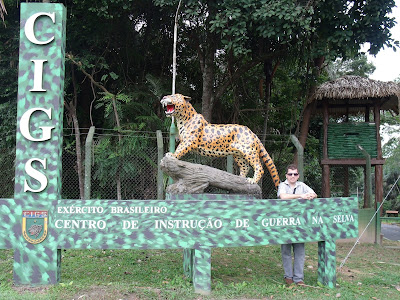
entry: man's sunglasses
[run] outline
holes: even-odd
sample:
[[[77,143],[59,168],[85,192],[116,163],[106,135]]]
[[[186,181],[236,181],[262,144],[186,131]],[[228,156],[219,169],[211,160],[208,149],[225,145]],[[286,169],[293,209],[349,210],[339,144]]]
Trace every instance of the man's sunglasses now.
[[[287,173],[288,176],[297,176],[300,174],[296,173]]]

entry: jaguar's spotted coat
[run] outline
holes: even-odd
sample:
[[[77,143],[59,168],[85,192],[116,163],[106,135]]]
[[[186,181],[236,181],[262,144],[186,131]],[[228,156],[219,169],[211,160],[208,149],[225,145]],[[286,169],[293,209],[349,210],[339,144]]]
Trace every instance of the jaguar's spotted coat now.
[[[272,177],[274,183],[277,188],[280,182],[277,170],[272,160],[259,139],[248,127],[234,124],[209,124],[202,115],[197,113],[193,107],[189,102],[190,98],[179,94],[164,96],[161,102],[167,116],[175,116],[180,137],[180,143],[176,149],[175,153],[167,153],[170,155],[179,159],[189,152],[193,151],[205,156],[211,156],[215,157],[232,155],[239,167],[240,171],[240,176],[245,177],[248,173],[250,165],[254,170],[254,177],[246,179],[251,183],[257,183],[261,178],[264,172],[263,167],[260,161],[260,156],[266,165]]]

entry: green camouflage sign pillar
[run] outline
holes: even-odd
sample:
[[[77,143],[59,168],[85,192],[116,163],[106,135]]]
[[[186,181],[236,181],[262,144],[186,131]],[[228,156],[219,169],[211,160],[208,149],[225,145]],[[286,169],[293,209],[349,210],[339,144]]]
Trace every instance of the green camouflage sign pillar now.
[[[194,250],[193,271],[193,276],[192,274],[194,289],[196,293],[204,294],[208,294],[211,290],[211,248],[203,248],[205,249]]]
[[[336,245],[334,240],[329,240],[318,242],[318,282],[331,288],[335,288],[336,278]]]
[[[15,206],[14,216],[20,216],[22,222],[16,222],[14,230],[17,247],[14,247],[14,279],[16,284],[51,284],[59,281],[59,270],[58,266],[60,253],[51,237],[47,237],[50,219],[49,212],[53,201],[61,198],[61,170],[63,107],[65,39],[66,8],[61,4],[39,3],[21,3],[20,39],[17,126],[16,141],[15,192],[14,196]]]

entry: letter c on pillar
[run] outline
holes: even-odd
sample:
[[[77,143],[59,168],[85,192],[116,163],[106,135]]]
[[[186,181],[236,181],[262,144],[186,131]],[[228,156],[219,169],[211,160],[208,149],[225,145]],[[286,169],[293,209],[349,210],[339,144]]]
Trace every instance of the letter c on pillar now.
[[[54,39],[54,35],[46,41],[39,41],[36,37],[34,32],[34,28],[35,24],[37,18],[41,16],[46,16],[50,17],[54,25],[55,21],[55,12],[52,13],[40,12],[33,15],[28,18],[25,24],[25,34],[28,40],[33,43],[39,45],[44,45],[49,43],[53,41]]]

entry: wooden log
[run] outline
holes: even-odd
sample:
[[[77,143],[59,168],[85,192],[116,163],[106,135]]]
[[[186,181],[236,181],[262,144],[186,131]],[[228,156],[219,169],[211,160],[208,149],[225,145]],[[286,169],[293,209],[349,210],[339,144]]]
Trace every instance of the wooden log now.
[[[251,195],[260,198],[262,193],[259,184],[251,184],[244,178],[218,169],[203,165],[187,162],[168,156],[164,156],[160,163],[161,169],[173,179],[175,182],[167,187],[167,193],[180,194],[188,193],[190,194],[203,193],[208,186],[219,188],[234,193]]]

